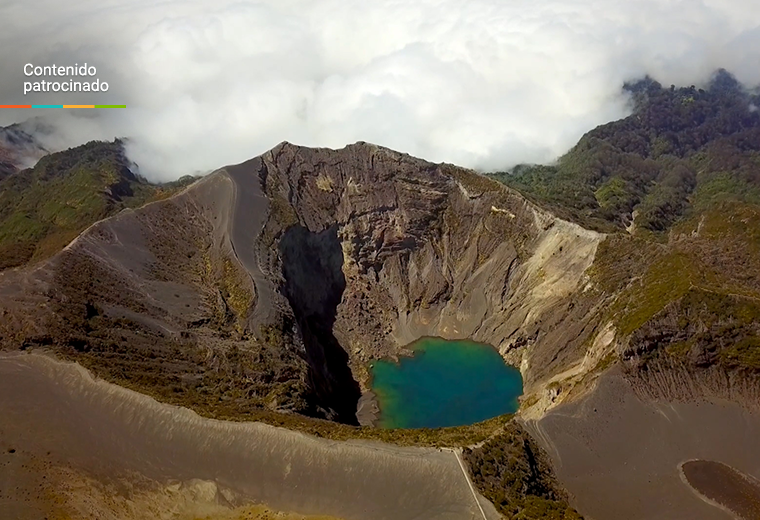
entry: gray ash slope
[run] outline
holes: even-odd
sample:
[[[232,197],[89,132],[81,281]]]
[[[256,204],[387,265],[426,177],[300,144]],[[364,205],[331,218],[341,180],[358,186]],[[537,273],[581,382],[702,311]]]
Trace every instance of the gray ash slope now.
[[[235,507],[252,502],[302,514],[330,515],[330,519],[411,519],[482,520],[481,506],[490,520],[499,518],[492,507],[472,492],[454,453],[428,448],[406,448],[359,441],[338,443],[255,422],[219,421],[203,418],[189,410],[160,403],[148,397],[94,378],[76,364],[59,362],[43,355],[0,354],[0,411],[7,420],[0,427],[0,483],[4,484],[0,499],[0,520],[16,520],[101,518],[112,520],[199,518],[215,520],[286,518],[286,514],[246,514]]]

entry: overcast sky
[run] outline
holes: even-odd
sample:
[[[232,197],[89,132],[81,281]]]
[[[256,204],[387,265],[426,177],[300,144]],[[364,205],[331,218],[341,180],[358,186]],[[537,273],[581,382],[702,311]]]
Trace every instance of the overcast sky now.
[[[623,82],[649,74],[666,85],[703,84],[717,67],[727,68],[748,86],[760,83],[760,11],[756,0],[270,0],[252,2],[216,0],[71,0],[0,0],[0,104],[23,103],[67,104],[90,103],[127,104],[127,109],[65,111],[57,109],[0,109],[0,126],[41,114],[54,120],[62,132],[50,144],[55,147],[74,145],[95,138],[131,137],[130,155],[153,180],[165,180],[246,160],[285,140],[304,145],[339,147],[362,139],[435,161],[444,161],[481,169],[502,169],[521,162],[549,162],[569,149],[586,130],[627,115],[627,99],[620,93]],[[70,65],[86,62],[97,67],[99,80],[109,82],[109,92],[97,95],[23,94],[24,65]]]

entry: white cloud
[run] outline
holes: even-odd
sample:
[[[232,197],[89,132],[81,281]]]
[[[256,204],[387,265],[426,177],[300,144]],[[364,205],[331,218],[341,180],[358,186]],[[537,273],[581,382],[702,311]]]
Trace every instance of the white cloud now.
[[[57,144],[75,144],[91,138],[132,137],[131,155],[152,178],[162,180],[245,160],[284,140],[307,145],[339,147],[359,140],[374,142],[429,159],[488,169],[504,168],[519,162],[549,162],[572,146],[587,129],[627,114],[627,99],[619,92],[623,82],[649,74],[666,84],[700,84],[718,67],[725,67],[746,84],[760,84],[760,13],[754,0],[439,0],[263,0],[256,2],[208,0],[178,1],[85,0],[73,3],[54,0],[0,1],[0,19],[10,21],[0,36],[0,94],[4,103],[125,103],[131,108],[100,111],[98,118],[83,118],[87,110],[64,115],[57,124],[66,131]],[[51,95],[35,98],[23,97],[23,64],[86,62],[97,65],[100,78],[112,84],[109,92],[98,97]],[[0,115],[2,125],[40,112],[4,110]],[[49,109],[41,114],[51,117],[62,115]]]

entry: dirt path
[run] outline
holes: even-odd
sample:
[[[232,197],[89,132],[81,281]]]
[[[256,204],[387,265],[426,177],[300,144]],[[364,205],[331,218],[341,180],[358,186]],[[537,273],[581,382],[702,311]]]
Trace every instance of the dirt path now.
[[[483,520],[489,520],[480,502],[479,496],[474,487],[471,480],[469,475],[462,461],[461,454],[460,450],[450,449],[446,449],[446,451],[450,451],[454,454],[461,469],[463,475],[466,480],[473,497],[482,516]]]
[[[238,165],[226,167],[223,171],[232,179],[234,187],[234,194],[231,212],[230,237],[234,252],[254,282],[256,291],[256,304],[250,320],[255,323],[266,323],[273,312],[273,298],[274,288],[263,272],[261,260],[258,255],[255,245],[257,239],[266,221],[269,207],[269,202],[262,192],[258,171],[261,160],[257,158]]]

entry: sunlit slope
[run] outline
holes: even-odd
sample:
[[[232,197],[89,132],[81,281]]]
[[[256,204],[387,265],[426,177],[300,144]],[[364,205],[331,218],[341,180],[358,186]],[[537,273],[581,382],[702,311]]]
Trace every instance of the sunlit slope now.
[[[94,142],[43,157],[33,168],[11,173],[0,179],[0,270],[48,257],[58,251],[91,224],[128,207],[135,207],[170,192],[172,188],[153,185],[135,175],[119,141],[109,143]]]

